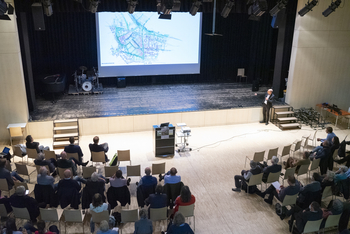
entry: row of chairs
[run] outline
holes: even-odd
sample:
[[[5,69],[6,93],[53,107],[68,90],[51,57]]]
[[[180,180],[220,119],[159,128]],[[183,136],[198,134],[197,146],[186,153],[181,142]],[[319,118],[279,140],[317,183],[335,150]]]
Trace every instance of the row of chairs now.
[[[316,233],[314,232],[320,233],[321,228],[321,224],[323,220],[324,219],[319,219],[321,220],[311,221],[307,221],[305,225],[303,233]],[[337,214],[339,215],[329,215],[327,219],[326,220],[324,228],[322,228],[322,232],[324,233],[326,228],[333,228],[338,226],[339,225],[339,221],[342,214]],[[295,221],[294,221],[291,234],[292,233],[295,225]]]

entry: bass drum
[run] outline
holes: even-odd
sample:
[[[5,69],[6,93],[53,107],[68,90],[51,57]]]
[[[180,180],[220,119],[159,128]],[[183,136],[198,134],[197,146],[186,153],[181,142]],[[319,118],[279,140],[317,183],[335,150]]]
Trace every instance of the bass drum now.
[[[87,92],[91,91],[92,89],[92,83],[89,81],[85,81],[82,85],[82,89]]]

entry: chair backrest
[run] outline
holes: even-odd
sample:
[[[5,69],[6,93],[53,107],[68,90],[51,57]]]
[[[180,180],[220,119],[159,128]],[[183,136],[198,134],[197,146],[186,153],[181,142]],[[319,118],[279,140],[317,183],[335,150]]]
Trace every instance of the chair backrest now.
[[[293,205],[297,204],[296,203],[297,197],[298,197],[298,193],[294,195],[285,195],[284,200],[283,198],[282,206]]]
[[[162,207],[164,208],[152,208],[148,209],[150,210],[150,220],[154,221],[165,220],[167,219],[167,207]]]
[[[323,191],[322,196],[322,200],[328,197],[333,195],[332,186],[326,186]]]
[[[237,76],[244,76],[245,70],[244,68],[238,68],[237,72]]]
[[[247,184],[249,185],[247,186],[250,186],[257,185],[262,183],[262,179],[263,173],[258,173],[260,174],[252,175],[250,178]]]
[[[109,214],[108,210],[104,210],[104,211],[97,213],[93,211],[90,211],[90,212],[92,216],[92,221],[96,223],[100,223],[101,221],[106,220],[108,223],[109,219]]]
[[[334,159],[338,156],[338,152],[339,148],[337,150],[336,148],[333,154],[333,159]]]
[[[278,147],[274,149],[271,149],[269,150],[267,160],[271,160],[273,156],[277,156],[278,152]]]
[[[261,151],[263,152],[255,152],[253,159],[253,161],[258,162],[264,161],[264,157],[265,151]]]
[[[318,233],[320,229],[321,224],[323,219],[319,219],[321,220],[311,221],[307,221],[305,225],[303,233],[311,233],[316,232]]]
[[[0,179],[0,190],[3,191],[9,191],[8,186],[7,180],[5,179]]]
[[[29,176],[27,166],[22,164],[15,163],[16,169],[18,174],[25,175]]]
[[[18,181],[14,182],[14,187],[16,188],[20,186],[23,186],[26,190],[30,190],[28,188],[28,184],[24,182],[21,182]]]
[[[130,150],[117,150],[118,157],[118,161],[130,161]]]
[[[282,157],[290,154],[290,151],[291,145],[287,145],[286,147],[285,145],[282,151],[281,157],[282,155]]]
[[[281,171],[273,173],[270,172],[268,175],[268,177],[266,183],[272,183],[280,180],[279,179],[279,178]]]
[[[93,162],[105,162],[105,153],[104,151],[96,152],[91,151],[92,161]]]
[[[294,151],[296,151],[300,149],[301,147],[302,140],[299,141],[298,140],[294,146]]]
[[[342,214],[337,214],[339,215],[329,215],[326,221],[325,226],[324,228],[328,228],[332,227],[337,226],[339,225],[339,221]]]
[[[25,157],[22,155],[22,151],[20,147],[15,145],[14,147],[13,145],[13,154],[16,156],[21,157]]]
[[[71,172],[72,176],[73,179],[73,174],[72,169],[70,168],[59,168],[58,166],[58,173],[61,179],[65,178],[64,177],[64,171],[68,169],[68,171],[69,169],[72,173]]]
[[[36,165],[35,165],[37,172],[39,175],[40,168],[44,166]],[[46,167],[47,171],[50,172],[49,168],[46,164],[44,167]]]
[[[27,151],[28,158],[36,159],[38,157],[38,153],[37,153],[36,149],[30,149],[28,148],[26,149]]]
[[[306,165],[301,165],[298,171],[297,175],[299,176],[300,175],[307,174],[309,168],[309,164],[304,164]]]
[[[138,213],[139,215],[139,213],[138,209],[128,210],[123,210],[122,208],[121,213],[121,223],[134,222],[136,222],[139,218]]]
[[[165,172],[165,167],[166,163],[164,162],[165,163],[153,164],[152,165],[152,175],[157,175],[166,173]]]
[[[194,216],[194,204],[190,204],[192,205],[183,206],[179,206],[179,207],[178,211],[182,213],[185,216],[183,217],[187,217]]]
[[[25,219],[30,220],[30,216],[27,208],[17,208],[12,206],[13,211],[15,218]]]
[[[96,172],[96,167],[82,167],[83,174],[83,178],[91,178],[92,173]]]
[[[111,177],[115,174],[118,169],[118,166],[105,166],[105,177]]]
[[[67,153],[67,155],[69,159],[73,157],[74,158],[78,161],[79,161],[79,157],[78,153]]]
[[[309,137],[305,137],[307,138],[304,138],[304,141],[302,145],[304,149],[305,148],[309,145],[308,144]]]
[[[82,223],[84,219],[84,215],[83,215],[81,210],[72,209],[70,210],[64,210],[65,221],[67,222]]]
[[[315,170],[319,167],[320,161],[322,159],[318,158],[320,159],[314,159],[311,163],[309,170],[310,171]]]
[[[293,168],[288,168],[285,170],[284,179],[286,179],[290,176],[294,176],[294,175],[296,168],[297,167],[291,167]]]
[[[316,130],[313,135],[310,135],[309,140],[313,141],[315,138],[318,130]]]
[[[134,165],[132,166],[127,166],[127,177],[132,176],[141,176],[141,169],[140,165]]]
[[[42,151],[44,152],[45,158],[47,160],[51,159],[52,158],[56,159],[56,156],[55,151],[46,150]]]
[[[10,136],[13,137],[21,137],[23,136],[22,129],[21,127],[11,127],[9,128],[10,134]]]
[[[59,210],[62,212],[58,212],[58,210],[54,208],[50,208],[46,209],[40,208],[40,212],[41,218],[43,221],[49,221],[56,222],[60,220],[63,210]]]
[[[6,208],[4,204],[0,204],[0,217],[7,217],[8,214]]]

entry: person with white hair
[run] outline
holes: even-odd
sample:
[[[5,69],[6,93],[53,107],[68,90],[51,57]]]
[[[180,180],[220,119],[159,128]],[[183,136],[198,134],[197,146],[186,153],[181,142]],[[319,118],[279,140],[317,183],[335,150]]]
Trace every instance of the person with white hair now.
[[[243,170],[241,171],[241,175],[236,175],[234,176],[235,184],[236,188],[232,188],[232,191],[238,192],[242,192],[241,191],[242,184],[246,186],[246,182],[249,181],[250,177],[253,175],[254,175],[258,174],[262,172],[261,168],[257,164],[255,161],[252,160],[251,159],[250,164],[251,169],[247,171],[248,170]],[[251,189],[250,191],[252,191]]]
[[[271,89],[269,89],[265,95],[265,96],[264,100],[262,104],[263,108],[263,120],[259,122],[262,123],[266,123],[264,124],[268,125],[270,109],[272,106],[272,102],[274,98],[273,90]]]
[[[97,234],[118,234],[118,228],[116,228],[110,229],[110,225],[109,224],[106,220],[103,220],[100,222],[99,229],[97,232]]]
[[[25,186],[18,186],[15,191],[15,195],[14,193],[10,198],[10,203],[12,207],[21,208],[27,208],[32,222],[36,222],[36,218],[38,217],[40,213],[38,203],[35,199],[27,195],[25,195],[26,191],[24,187]]]
[[[37,176],[37,183],[40,185],[50,185],[54,188],[58,186],[56,185],[58,184],[54,185],[55,179],[54,180],[53,176],[50,176],[46,167],[42,166],[39,171],[38,175]]]
[[[89,208],[90,204],[92,201],[92,197],[96,194],[100,194],[102,197],[102,201],[105,202],[105,194],[104,196],[105,188],[105,180],[102,178],[100,177],[103,177],[96,172],[94,172],[91,174],[91,178],[87,180],[86,184],[83,190],[82,197],[82,209],[86,209]]]
[[[152,221],[147,218],[147,209],[143,208],[141,210],[140,208],[139,215],[140,219],[139,220],[135,222],[135,229],[134,234],[152,234],[153,232],[153,226]]]
[[[55,171],[55,165],[57,164],[56,159],[52,158],[50,160],[46,160],[45,157],[44,153],[39,153],[37,159],[34,160],[34,164],[36,165],[43,166],[48,166],[51,174],[52,173]]]
[[[335,174],[334,179],[334,183],[336,183],[340,181],[345,180],[347,179],[347,175],[346,172],[347,172],[349,168],[346,166],[341,166],[337,172]]]
[[[272,173],[280,172],[282,168],[282,166],[278,164],[279,160],[277,156],[273,156],[271,160],[272,165],[270,166],[268,166],[263,169],[263,174],[264,172],[263,176],[262,181],[266,183],[267,179],[269,174]]]

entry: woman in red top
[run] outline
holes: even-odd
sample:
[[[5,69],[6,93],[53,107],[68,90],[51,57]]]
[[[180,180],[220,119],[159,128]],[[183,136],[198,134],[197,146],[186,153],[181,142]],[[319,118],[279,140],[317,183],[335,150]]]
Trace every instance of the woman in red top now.
[[[183,186],[181,190],[180,196],[177,197],[175,201],[174,214],[178,211],[180,205],[181,206],[186,206],[191,205],[195,203],[195,197],[192,195],[188,186]]]

